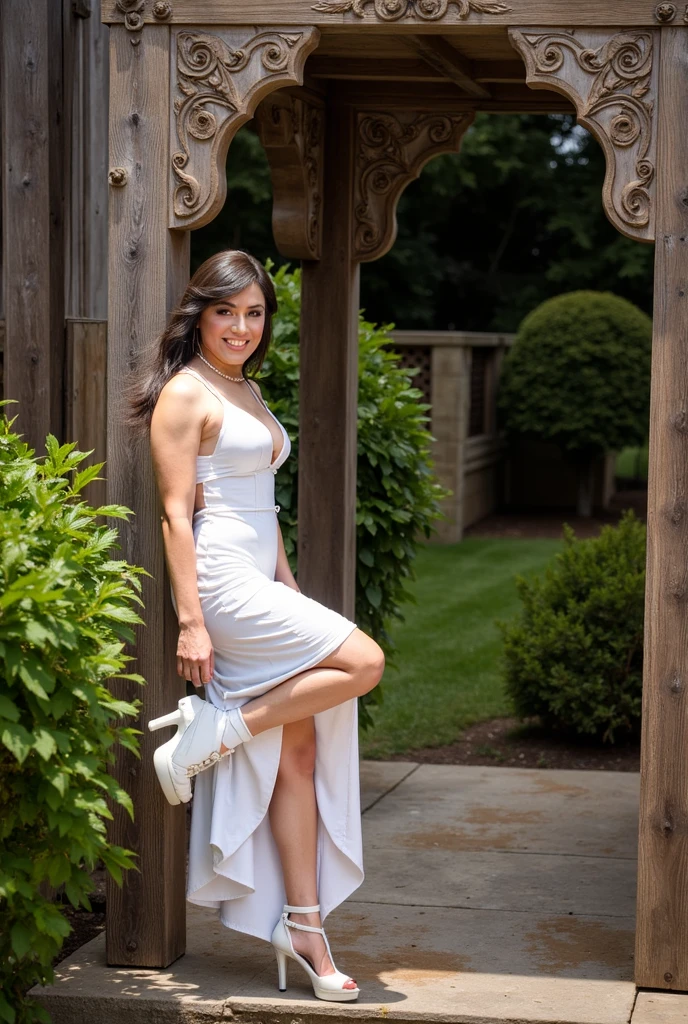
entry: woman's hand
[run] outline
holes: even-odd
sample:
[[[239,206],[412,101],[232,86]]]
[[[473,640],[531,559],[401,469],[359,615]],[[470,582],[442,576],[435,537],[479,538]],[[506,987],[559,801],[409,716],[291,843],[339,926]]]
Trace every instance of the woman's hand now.
[[[177,671],[180,676],[192,682],[194,686],[198,688],[210,682],[213,676],[214,668],[214,654],[209,634],[203,624],[194,626],[180,626],[180,631],[177,649]]]

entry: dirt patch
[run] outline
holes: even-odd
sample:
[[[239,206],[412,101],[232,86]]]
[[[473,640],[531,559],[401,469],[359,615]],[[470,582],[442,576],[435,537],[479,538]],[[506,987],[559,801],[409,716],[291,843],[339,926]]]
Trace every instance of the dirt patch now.
[[[597,536],[604,525],[617,524],[624,511],[632,509],[640,520],[647,521],[647,490],[623,490],[614,495],[608,510],[599,511],[591,518],[579,518],[571,511],[556,509],[534,511],[528,510],[495,513],[466,529],[464,536],[470,537],[548,538],[557,539],[563,537],[562,526],[567,522],[573,529],[577,537],[583,539]]]
[[[496,718],[468,727],[457,742],[443,747],[414,749],[400,755],[391,755],[387,760],[410,761],[431,764],[457,765],[461,764],[529,768],[622,771],[638,772],[640,763],[640,748],[638,742],[612,747],[573,742],[569,739],[555,737],[533,724],[524,725],[517,718]],[[563,784],[546,781],[557,788]]]
[[[528,952],[534,957],[539,968],[544,971],[558,973],[577,969],[587,962],[606,966],[611,970],[620,972],[622,977],[632,978],[632,968],[635,934],[633,929],[612,927],[600,921],[583,920],[575,917],[568,916],[541,921],[532,931],[525,934]]]

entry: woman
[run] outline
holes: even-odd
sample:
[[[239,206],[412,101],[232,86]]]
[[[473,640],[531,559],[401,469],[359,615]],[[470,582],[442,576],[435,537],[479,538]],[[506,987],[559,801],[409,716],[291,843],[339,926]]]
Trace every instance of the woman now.
[[[287,957],[295,960],[307,971],[317,997],[346,1002],[359,996],[356,982],[335,969],[322,925],[325,916],[362,883],[357,736],[357,698],[377,685],[385,663],[380,647],[349,620],[301,594],[289,567],[274,506],[274,475],[290,453],[290,438],[265,404],[251,373],[263,365],[277,302],[271,280],[262,265],[247,253],[232,250],[216,254],[196,271],[159,341],[152,366],[134,387],[133,422],[150,426],[150,444],[163,511],[162,524],[166,556],[179,625],[177,671],[198,688],[205,687],[206,701],[194,696],[179,701],[179,710],[148,724],[153,729],[177,723],[178,734],[155,753],[156,772],[170,803],[191,799],[190,778],[196,774],[187,895],[191,902],[218,909],[223,924],[272,941],[277,954],[279,989],[285,990]]]

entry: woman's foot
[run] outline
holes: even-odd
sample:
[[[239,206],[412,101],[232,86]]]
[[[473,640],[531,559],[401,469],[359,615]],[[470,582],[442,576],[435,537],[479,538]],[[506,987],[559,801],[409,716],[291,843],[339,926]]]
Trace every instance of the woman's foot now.
[[[324,939],[321,934],[292,929],[291,936],[293,949],[308,961],[317,975],[322,978],[337,973],[328,952]],[[288,919],[296,923],[321,928],[320,913],[296,914],[291,912]],[[345,989],[352,990],[358,988],[355,979],[348,979],[341,987]]]

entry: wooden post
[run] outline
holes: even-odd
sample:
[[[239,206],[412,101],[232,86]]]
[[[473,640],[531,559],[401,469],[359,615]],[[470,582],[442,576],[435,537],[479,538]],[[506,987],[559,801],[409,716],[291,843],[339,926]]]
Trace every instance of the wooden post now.
[[[65,433],[67,441],[75,441],[80,451],[93,451],[92,455],[82,464],[81,468],[106,460],[107,444],[107,322],[98,320],[70,319],[67,323],[66,385],[65,390]],[[103,479],[97,479],[88,484],[83,493],[86,500],[95,507],[105,504],[107,496],[106,480],[107,466],[102,471]]]
[[[121,556],[146,568],[153,578],[144,580],[145,628],[138,629],[133,668],[148,680],[144,690],[120,681],[116,689],[124,695],[144,698],[141,727],[150,719],[173,709],[185,690],[175,667],[176,626],[165,571],[159,507],[147,444],[136,448],[122,418],[122,383],[163,327],[169,307],[179,296],[188,275],[188,233],[168,230],[168,204],[170,105],[170,28],[147,25],[135,32],[117,24],[110,29],[110,151],[108,357],[108,500],[129,506],[136,513],[131,523],[120,527]],[[123,889],[108,885],[107,955],[108,963],[163,968],[185,951],[185,807],[172,807],[165,801],[153,771],[152,752],[161,739],[145,732],[141,739],[141,761],[121,751],[115,774],[134,799],[135,823],[118,811],[112,832],[114,841],[137,852],[139,872],[128,871]]]
[[[641,986],[688,991],[688,788],[686,781],[688,758],[688,180],[688,29],[678,27],[661,30],[660,79],[656,116],[658,133],[656,266],[650,431],[646,613],[636,957],[636,983]]]
[[[441,504],[445,517],[436,523],[437,533],[434,539],[442,543],[456,543],[462,539],[464,526],[465,447],[467,438],[470,397],[470,372],[471,350],[465,345],[456,344],[451,346],[435,345],[431,351],[431,431],[435,441],[432,452],[436,472],[441,483],[454,493]]]
[[[2,119],[4,138],[2,186],[5,313],[6,323],[5,372],[5,396],[19,402],[7,412],[18,417],[16,428],[39,454],[44,451],[45,436],[50,430],[61,437],[63,428],[62,396],[64,363],[63,204],[63,172],[60,130],[61,108],[61,5],[45,0],[36,0],[28,5],[21,0],[6,0],[3,6],[2,33]]]
[[[330,102],[326,110],[323,206],[322,259],[303,262],[300,346],[300,402],[298,532],[298,581],[303,592],[348,616],[354,616],[356,565],[356,471],[359,268],[352,255],[354,117],[351,108]]]

